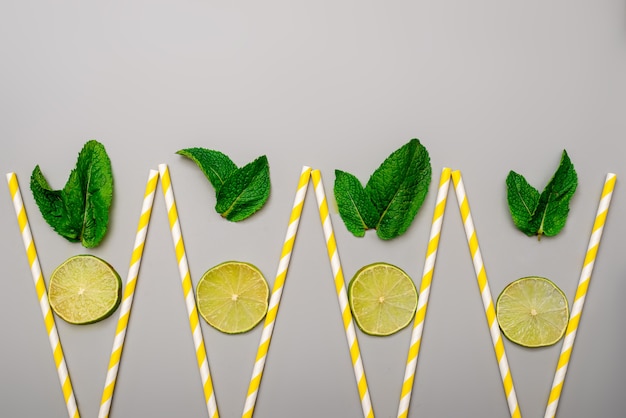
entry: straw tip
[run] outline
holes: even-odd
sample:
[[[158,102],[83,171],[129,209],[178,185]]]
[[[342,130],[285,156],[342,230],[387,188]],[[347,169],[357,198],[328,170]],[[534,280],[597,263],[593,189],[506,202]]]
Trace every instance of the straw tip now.
[[[162,173],[167,169],[167,165],[166,163],[162,163],[158,165],[158,171]]]

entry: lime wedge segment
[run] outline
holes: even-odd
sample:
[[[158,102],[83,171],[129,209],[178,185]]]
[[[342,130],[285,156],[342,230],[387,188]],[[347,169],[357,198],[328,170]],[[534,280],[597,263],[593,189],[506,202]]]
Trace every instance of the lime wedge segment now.
[[[64,320],[73,324],[88,324],[97,322],[110,316],[117,308],[121,301],[122,283],[120,277],[111,265],[99,258],[91,255],[77,255],[69,258],[54,270],[50,279],[48,295],[50,305],[53,311]]]
[[[412,280],[404,271],[397,267],[386,263],[373,263],[360,269],[351,280],[348,287],[348,300],[357,326],[366,334],[378,336],[385,336],[393,334],[407,326],[414,317],[417,305],[418,293]]]
[[[569,309],[567,299],[563,292],[549,279],[534,276],[519,279],[506,286],[499,296],[496,303],[496,316],[500,327],[506,337],[513,342],[526,347],[539,347],[553,345],[563,337],[567,327],[569,315]]]
[[[244,333],[254,328],[265,316],[268,308],[269,290],[268,284],[259,269],[249,263],[234,261],[228,261],[209,269],[202,277],[198,283],[196,290],[197,305],[200,315],[213,327],[222,332],[230,334]]]

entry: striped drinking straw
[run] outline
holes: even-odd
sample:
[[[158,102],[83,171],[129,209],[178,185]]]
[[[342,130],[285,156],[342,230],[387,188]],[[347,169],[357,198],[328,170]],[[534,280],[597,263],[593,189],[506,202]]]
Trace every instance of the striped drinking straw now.
[[[208,362],[206,351],[196,306],[195,298],[182,236],[173,189],[168,168],[166,164],[160,164],[159,169],[161,180],[161,184],[166,203],[170,228],[176,255],[181,282],[185,299],[189,322],[193,338],[197,361],[198,366],[202,381],[204,395],[208,412],[210,418],[218,418],[219,415],[211,377]]]
[[[576,335],[582,312],[596,257],[599,247],[616,180],[616,175],[610,172],[606,177],[590,238],[571,312],[555,374],[545,414],[545,418],[553,418],[556,413]]]
[[[348,344],[354,372],[364,417],[369,418],[373,418],[374,416],[364,369],[357,338],[354,323],[348,302],[344,279],[331,220],[329,214],[328,205],[322,181],[320,170],[312,170],[311,175],[314,186],[322,226],[326,242],[327,251],[333,274],[338,300],[342,315],[345,333]]]
[[[67,409],[70,418],[78,418],[79,414],[71,382],[58,333],[55,324],[55,320],[49,305],[46,287],[39,262],[35,245],[32,235],[17,179],[15,173],[8,173],[6,176],[20,231],[38,298],[49,341]]]
[[[426,313],[437,253],[449,188],[451,171],[449,168],[443,168],[440,179],[427,250],[419,294],[418,302],[408,354],[398,411],[398,418],[406,418],[408,414],[418,357],[420,348]]]
[[[158,171],[154,170],[150,170],[146,187],[132,254],[123,297],[120,308],[119,316],[112,350],[103,392],[98,417],[103,418],[108,417],[109,415],[123,348],[133,300],[147,232],[150,220],[152,209],[158,178]]]
[[[452,177],[463,222],[467,240],[476,275],[493,344],[510,413],[512,418],[521,418],[521,414],[518,403],[512,379],[499,326],[496,319],[496,315],[488,280],[478,243],[478,239],[475,231],[468,200],[466,194],[460,171],[457,170],[452,172]]]
[[[308,186],[311,168],[304,166],[301,172],[293,205],[277,271],[260,341],[243,411],[242,417],[249,418],[253,416],[256,401],[270,344],[274,326],[286,278],[292,252]]]

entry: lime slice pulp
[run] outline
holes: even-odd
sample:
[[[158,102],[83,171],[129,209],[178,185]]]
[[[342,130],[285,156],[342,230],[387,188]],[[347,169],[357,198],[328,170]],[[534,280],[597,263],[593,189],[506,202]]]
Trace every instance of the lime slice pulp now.
[[[357,326],[368,335],[385,336],[393,334],[407,326],[414,317],[417,305],[417,291],[412,280],[404,271],[397,267],[386,263],[374,263],[361,268],[352,279],[348,287],[348,300]]]
[[[545,278],[532,276],[519,279],[506,286],[499,296],[496,303],[496,315],[500,328],[508,339],[520,345],[527,347],[537,347],[553,345],[563,337],[567,327],[569,315],[569,311],[567,299],[562,291],[551,281]]]
[[[54,270],[50,279],[48,296],[51,309],[60,317],[71,324],[87,324],[97,322],[110,316],[117,308],[121,301],[121,295],[122,283],[120,277],[111,265],[99,258],[91,255],[78,255],[69,258]]]
[[[260,270],[251,264],[237,261],[228,261],[209,269],[202,277],[198,283],[196,290],[197,304],[199,313],[211,326],[224,333],[233,334],[247,332],[256,326],[265,316],[268,308],[269,288],[267,283]]]

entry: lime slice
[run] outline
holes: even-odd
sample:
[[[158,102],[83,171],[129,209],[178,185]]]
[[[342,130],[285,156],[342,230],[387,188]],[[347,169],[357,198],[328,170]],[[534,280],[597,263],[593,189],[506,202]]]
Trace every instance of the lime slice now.
[[[380,336],[390,335],[400,330],[408,325],[414,317],[417,305],[417,291],[412,280],[404,271],[397,267],[386,263],[374,263],[361,268],[352,279],[348,288],[348,299],[357,326],[366,334]]]
[[[498,322],[505,336],[513,342],[526,347],[536,347],[547,346],[557,343],[563,336],[567,327],[569,315],[569,311],[567,299],[562,291],[550,280],[540,277],[525,277],[508,284],[497,299],[496,308],[496,314]]]
[[[264,317],[267,312],[268,307],[269,287],[261,272],[252,264],[234,261],[227,261],[208,270],[199,281],[196,290],[197,304],[200,315],[212,326],[223,333],[233,334],[247,332],[256,326]]]
[[[78,255],[69,258],[54,270],[50,279],[48,296],[51,309],[60,317],[71,324],[87,324],[97,322],[111,315],[117,308],[121,301],[121,295],[122,283],[119,275],[108,263],[97,257],[90,255]]]

